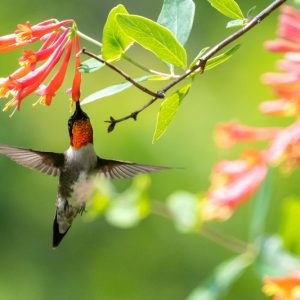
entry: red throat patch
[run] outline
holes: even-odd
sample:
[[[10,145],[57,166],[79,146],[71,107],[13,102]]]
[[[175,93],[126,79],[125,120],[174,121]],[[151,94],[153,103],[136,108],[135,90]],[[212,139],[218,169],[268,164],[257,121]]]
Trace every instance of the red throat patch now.
[[[71,145],[73,148],[78,149],[83,146],[89,143],[93,143],[93,130],[89,119],[82,119],[75,122],[74,122],[72,130]]]

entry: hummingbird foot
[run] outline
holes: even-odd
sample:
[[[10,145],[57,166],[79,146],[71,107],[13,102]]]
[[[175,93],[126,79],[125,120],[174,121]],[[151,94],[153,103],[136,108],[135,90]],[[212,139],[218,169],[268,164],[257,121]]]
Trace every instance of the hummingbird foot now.
[[[82,214],[86,212],[87,212],[86,207],[86,205],[84,204],[82,204],[78,212],[82,217]]]

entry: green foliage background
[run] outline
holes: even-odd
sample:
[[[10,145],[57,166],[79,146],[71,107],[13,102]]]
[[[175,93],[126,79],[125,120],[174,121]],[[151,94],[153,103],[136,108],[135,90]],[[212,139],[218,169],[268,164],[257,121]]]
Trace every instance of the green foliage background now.
[[[0,156],[0,234],[1,238],[0,255],[0,299],[14,299],[33,300],[47,299],[164,300],[184,300],[196,286],[209,275],[214,267],[232,254],[198,235],[184,235],[176,231],[172,223],[157,216],[151,216],[132,229],[123,230],[109,226],[101,216],[92,222],[85,222],[83,218],[76,220],[71,231],[58,249],[51,249],[52,224],[57,185],[57,180],[21,167]],[[205,191],[209,184],[210,169],[219,158],[235,158],[246,145],[226,152],[217,149],[212,138],[213,127],[219,122],[238,119],[251,125],[265,126],[288,123],[288,121],[262,116],[257,109],[259,102],[272,97],[270,91],[260,83],[259,78],[263,72],[274,70],[276,55],[267,53],[262,46],[264,41],[275,37],[277,11],[242,39],[242,46],[230,61],[196,79],[193,86],[164,137],[155,144],[151,144],[159,104],[154,105],[140,116],[137,123],[130,121],[122,124],[111,134],[106,133],[107,125],[103,122],[110,116],[122,116],[142,105],[149,98],[134,88],[115,96],[88,104],[84,108],[91,118],[94,128],[95,146],[99,154],[105,157],[157,164],[184,167],[184,170],[176,170],[152,175],[151,197],[162,201],[171,193],[177,190],[185,190],[193,192]],[[30,20],[32,24],[48,18],[74,18],[81,31],[99,39],[109,10],[119,3],[124,4],[130,13],[139,14],[156,20],[162,5],[162,1],[124,1],[88,1],[2,0],[0,14],[0,35],[12,32],[17,24]],[[67,120],[69,116],[69,103],[64,91],[70,84],[70,76],[50,108],[30,105],[37,99],[33,96],[24,100],[20,111],[10,120],[7,113],[0,113],[0,143],[51,151],[64,151],[68,146]],[[213,45],[229,34],[232,30],[225,30],[227,19],[216,11],[204,0],[196,0],[197,7],[193,34],[187,45],[190,62],[201,48]],[[299,171],[287,178],[276,170],[273,174],[272,204],[268,218],[268,232],[277,232],[282,202],[285,196],[299,193]],[[224,299],[265,299],[261,292],[261,282],[250,269],[240,279]],[[245,240],[249,237],[247,221],[251,218],[252,202],[240,208],[230,221],[214,225]],[[84,75],[82,93],[83,97],[101,88],[122,81],[120,77],[105,67],[100,72]],[[18,51],[0,55],[0,76],[4,76],[15,70]],[[128,51],[150,68],[165,68],[154,56],[137,47]],[[244,11],[257,4],[257,13],[271,1],[239,0]],[[118,65],[136,77],[142,74],[133,67],[124,62]],[[115,183],[121,191],[129,184],[129,180]],[[89,49],[97,51],[94,46],[86,45]],[[155,83],[149,85],[158,88]]]

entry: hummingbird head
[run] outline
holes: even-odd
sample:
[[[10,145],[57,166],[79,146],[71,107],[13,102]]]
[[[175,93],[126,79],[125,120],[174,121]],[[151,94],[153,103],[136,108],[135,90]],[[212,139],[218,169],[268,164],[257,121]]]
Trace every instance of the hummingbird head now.
[[[78,149],[83,146],[89,143],[93,143],[93,130],[88,116],[81,108],[80,103],[78,100],[76,103],[76,108],[72,116],[69,118],[68,123],[68,127],[70,139],[70,143],[71,145],[74,149]]]

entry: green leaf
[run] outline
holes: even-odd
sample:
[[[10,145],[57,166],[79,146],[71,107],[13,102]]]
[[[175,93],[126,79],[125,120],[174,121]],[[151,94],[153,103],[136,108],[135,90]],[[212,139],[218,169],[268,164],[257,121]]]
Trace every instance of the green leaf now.
[[[175,220],[176,226],[178,230],[184,233],[193,231],[197,229],[197,225],[199,225],[199,200],[196,195],[183,191],[179,191],[172,194],[167,200],[167,206],[172,214]]]
[[[206,47],[200,50],[200,51],[189,66],[189,69],[191,69],[202,56],[206,53],[209,48],[210,47]]]
[[[122,83],[111,86],[108,87],[98,91],[88,96],[84,99],[81,102],[82,105],[87,104],[106,97],[119,93],[131,87],[133,84],[127,81]],[[149,75],[134,79],[137,82],[141,82],[149,80],[154,80],[158,78],[162,78],[161,76],[155,75]]]
[[[267,275],[272,276],[281,276],[296,271],[300,269],[300,259],[292,254],[286,251],[283,247],[282,241],[279,236],[273,236],[261,239],[259,252],[260,254],[256,261],[256,271],[258,272],[259,276],[263,276]]]
[[[248,23],[247,19],[243,19],[245,20],[233,20],[228,22],[226,26],[226,28],[242,27]]]
[[[124,192],[120,194],[111,201],[111,205],[107,210],[105,216],[108,222],[113,225],[119,227],[124,228],[128,228],[132,227],[136,225],[144,218],[149,214],[150,210],[149,197],[148,199],[147,191],[150,184],[150,178],[146,175],[142,175],[134,178],[134,180],[131,187]]]
[[[121,31],[118,24],[116,21],[116,15],[120,13],[126,15],[128,15],[126,8],[120,4],[112,9],[109,14],[105,25],[103,31],[103,40],[102,55],[104,59],[110,61],[115,60],[120,58],[122,54],[126,51],[133,42],[131,38],[124,34],[122,30]]]
[[[161,105],[159,112],[158,111],[157,122],[155,132],[153,138],[152,143],[155,143],[165,132],[170,123],[173,119],[178,109],[180,104],[183,99],[187,94],[192,84],[188,84],[164,100]]]
[[[140,16],[132,15],[117,14],[116,19],[118,23],[122,29],[127,35],[138,43],[143,47],[151,51],[161,59],[167,62],[184,68],[186,65],[186,52],[182,45],[178,42],[171,32],[166,28],[151,20]]]
[[[240,45],[235,45],[235,46],[226,52],[212,58],[208,60],[206,66],[205,65],[205,70],[209,70],[223,63],[229,59],[240,47]]]
[[[85,60],[85,61],[81,63],[80,67],[78,69],[79,72],[84,73],[91,73],[96,71],[100,69],[105,66],[105,65],[93,58],[89,58],[91,59]],[[102,58],[101,54],[99,57]]]
[[[191,31],[194,19],[195,9],[195,5],[193,0],[164,0],[163,6],[159,16],[157,22],[170,30],[181,44],[184,45],[188,39]]]
[[[251,203],[254,203],[253,214],[251,218],[250,231],[250,240],[255,241],[259,237],[264,234],[265,229],[265,225],[269,208],[271,201],[271,194],[272,190],[271,181],[271,173],[270,175],[271,170],[269,170],[267,176],[259,189],[256,193]]]
[[[224,15],[230,18],[235,19],[244,19],[244,16],[239,6],[236,1],[232,0],[208,0],[212,6]]]
[[[212,275],[197,288],[191,293],[187,300],[217,300],[224,296],[226,292],[230,287],[242,274],[245,270],[252,262],[252,258],[246,255],[242,255],[226,261],[219,265],[214,271]]]
[[[285,248],[291,252],[295,254],[300,255],[300,238],[299,240],[300,224],[299,220],[300,212],[300,198],[289,198],[284,201],[282,213],[281,217],[282,219],[280,229],[280,236],[282,237]]]

